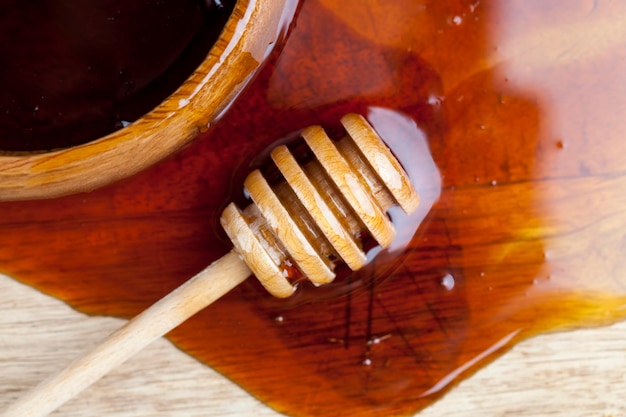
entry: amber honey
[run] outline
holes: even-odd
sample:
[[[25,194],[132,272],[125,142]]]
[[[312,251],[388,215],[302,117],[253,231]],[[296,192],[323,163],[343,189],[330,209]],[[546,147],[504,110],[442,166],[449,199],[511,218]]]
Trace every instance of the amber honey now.
[[[43,151],[86,143],[126,126],[154,108],[183,82],[204,59],[233,9],[234,0],[215,1],[125,0],[69,3],[56,0],[45,0],[37,2],[16,2],[3,0],[0,5],[0,151]]]
[[[418,212],[407,217],[396,211],[390,213],[400,234],[394,246],[381,254],[374,247],[368,267],[325,288],[315,289],[303,284],[292,300],[273,300],[251,279],[169,335],[178,346],[224,374],[273,408],[292,416],[409,416],[432,402],[454,384],[522,339],[546,331],[605,324],[623,318],[626,311],[625,207],[626,193],[624,132],[626,51],[621,23],[626,11],[619,3],[576,1],[545,2],[513,1],[400,1],[379,6],[378,2],[305,0],[286,39],[253,83],[214,126],[183,152],[135,177],[91,193],[40,202],[4,203],[0,206],[0,264],[4,272],[60,298],[82,312],[131,317],[230,249],[217,218],[230,200],[243,201],[242,180],[270,145],[311,124],[321,123],[335,138],[342,135],[338,120],[346,112],[360,112],[367,117],[403,163],[423,200]]]

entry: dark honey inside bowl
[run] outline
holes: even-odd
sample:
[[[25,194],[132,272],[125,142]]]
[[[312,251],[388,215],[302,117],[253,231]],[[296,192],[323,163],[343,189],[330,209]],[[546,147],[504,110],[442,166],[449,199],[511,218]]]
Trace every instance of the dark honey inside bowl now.
[[[4,1],[0,15],[0,151],[38,151],[69,147],[94,140],[122,128],[151,110],[174,91],[201,63],[218,37],[234,6],[235,1],[156,0],[98,1],[70,3],[54,0],[47,0],[37,3]]]
[[[622,133],[626,130],[626,48],[623,23],[626,9],[620,2],[496,0],[481,2],[465,0],[380,2],[376,0],[304,0],[290,35],[224,115],[186,149],[136,176],[92,192],[44,201],[0,202],[0,270],[87,313],[132,317],[231,249],[219,229],[219,213],[228,202],[243,200],[241,185],[256,158],[278,140],[307,125],[322,124],[336,139],[343,135],[336,122],[346,112],[364,113],[406,167],[422,199],[423,219],[394,219],[397,229],[408,236],[396,254],[380,257],[360,272],[324,289],[304,287],[293,299],[280,304],[249,281],[168,335],[180,348],[219,371],[270,406],[289,416],[409,416],[435,401],[458,382],[523,339],[543,332],[604,324],[626,318],[626,171],[626,149]]]

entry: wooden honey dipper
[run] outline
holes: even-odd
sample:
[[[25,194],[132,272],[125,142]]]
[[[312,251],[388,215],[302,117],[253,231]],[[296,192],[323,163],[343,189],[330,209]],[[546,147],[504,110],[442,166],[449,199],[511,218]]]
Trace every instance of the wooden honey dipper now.
[[[283,179],[271,187],[259,170],[254,171],[246,178],[244,185],[253,202],[242,211],[232,203],[222,212],[221,223],[234,245],[234,249],[114,332],[93,350],[73,362],[59,373],[46,380],[13,403],[1,417],[28,417],[45,416],[98,380],[112,369],[222,296],[254,274],[271,294],[277,297],[289,297],[295,289],[286,271],[294,266],[315,285],[323,285],[334,280],[335,259],[343,261],[353,270],[361,269],[367,259],[358,239],[361,233],[367,232],[383,247],[389,246],[395,237],[395,230],[386,214],[387,209],[397,204],[408,214],[417,208],[419,199],[405,171],[366,120],[361,115],[349,114],[340,119],[348,135],[333,143],[320,126],[310,126],[300,133],[315,157],[301,166],[284,144],[271,151],[271,157]]]

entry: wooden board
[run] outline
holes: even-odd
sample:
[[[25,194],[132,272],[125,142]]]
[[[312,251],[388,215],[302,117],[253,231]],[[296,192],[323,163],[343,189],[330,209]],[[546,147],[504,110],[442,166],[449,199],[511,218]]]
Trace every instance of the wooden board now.
[[[626,415],[626,321],[609,327],[541,336],[524,342],[461,384],[440,401],[417,415],[421,417],[450,416],[589,416],[614,417]],[[165,340],[160,340],[56,412],[55,416],[79,417],[96,416],[109,417],[276,416],[280,415],[257,401],[225,378],[181,352]],[[69,308],[64,303],[40,293],[5,276],[0,277],[0,411],[23,391],[59,368],[122,324],[121,320],[104,317],[88,317]]]

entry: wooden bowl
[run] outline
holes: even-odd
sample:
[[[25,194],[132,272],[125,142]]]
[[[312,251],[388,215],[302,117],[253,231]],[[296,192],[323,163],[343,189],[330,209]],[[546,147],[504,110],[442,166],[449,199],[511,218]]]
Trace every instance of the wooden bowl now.
[[[83,145],[42,153],[0,153],[0,201],[50,198],[73,193],[88,191],[134,174],[178,150],[204,130],[218,117],[252,77],[276,40],[283,23],[283,10],[287,0],[239,0],[217,41],[201,64],[187,80],[170,96],[150,112],[125,128]]]

